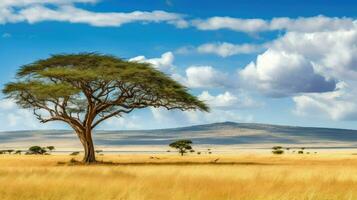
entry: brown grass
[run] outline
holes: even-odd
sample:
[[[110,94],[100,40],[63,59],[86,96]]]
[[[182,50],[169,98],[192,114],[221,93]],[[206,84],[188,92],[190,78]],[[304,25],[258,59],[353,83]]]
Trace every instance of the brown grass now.
[[[231,156],[227,155],[191,156],[182,157],[169,155],[161,155],[153,156],[158,158],[150,158],[150,155],[114,155],[99,157],[99,160],[121,163],[121,165],[106,165],[78,166],[58,165],[57,162],[68,162],[71,157],[67,156],[20,156],[0,155],[0,200],[22,200],[26,199],[47,200],[110,200],[123,199],[136,200],[147,199],[151,200],[166,199],[197,199],[214,200],[218,199],[267,200],[357,200],[357,156],[329,155],[284,155],[280,156],[264,155],[247,155]],[[220,159],[215,164],[211,163],[218,158]]]

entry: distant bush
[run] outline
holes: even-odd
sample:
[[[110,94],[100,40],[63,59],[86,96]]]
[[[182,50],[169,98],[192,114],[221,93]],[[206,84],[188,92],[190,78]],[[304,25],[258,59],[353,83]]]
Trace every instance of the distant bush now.
[[[27,153],[25,154],[30,155],[28,154],[32,155],[34,154],[37,155],[45,155],[43,154],[47,153],[47,151],[45,147],[35,146],[33,146],[29,148]]]
[[[196,151],[192,149],[191,148],[190,153],[194,153]]]
[[[55,147],[53,146],[47,146],[46,149],[49,149],[47,150],[51,151],[55,150]]]
[[[273,150],[272,153],[275,154],[282,154],[285,152],[283,150],[279,149],[275,150]]]
[[[284,148],[281,146],[275,146],[271,148],[274,150],[278,150]]]
[[[10,154],[15,151],[11,149],[7,150],[6,151]]]
[[[22,151],[20,150],[16,150],[14,154],[16,154],[21,155]]]
[[[98,154],[103,152],[103,150],[96,150],[95,152]]]
[[[301,151],[298,151],[298,154],[303,154],[305,152]]]
[[[200,153],[202,152],[197,152],[198,155],[202,154]]]
[[[76,151],[77,152],[73,152],[69,155],[74,156],[79,155],[80,152]]]

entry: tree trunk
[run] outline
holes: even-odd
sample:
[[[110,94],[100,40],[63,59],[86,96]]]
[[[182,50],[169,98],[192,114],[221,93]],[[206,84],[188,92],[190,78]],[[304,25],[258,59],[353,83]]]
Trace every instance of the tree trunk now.
[[[80,140],[84,148],[85,156],[84,154],[83,162],[87,164],[91,164],[96,162],[94,146],[92,138],[91,131],[89,130],[86,131],[79,134]]]

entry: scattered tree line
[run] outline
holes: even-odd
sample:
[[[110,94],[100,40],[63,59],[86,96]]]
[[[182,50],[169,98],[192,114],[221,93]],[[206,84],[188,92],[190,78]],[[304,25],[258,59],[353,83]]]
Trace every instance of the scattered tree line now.
[[[27,150],[15,150],[11,149],[5,150],[0,150],[0,154],[6,154],[6,153],[10,154],[14,154],[21,155],[23,152],[26,155],[48,155],[56,148],[53,146],[48,146],[44,147],[38,146],[32,146]]]
[[[300,154],[310,154],[311,152],[307,152],[303,150],[307,149],[305,147],[295,148],[297,150],[291,150],[294,149],[289,147],[285,148],[281,146],[275,146],[273,147],[272,148],[272,153],[274,154],[281,155],[279,154],[284,154],[285,150],[288,152]],[[317,154],[317,152],[313,152],[315,154]]]

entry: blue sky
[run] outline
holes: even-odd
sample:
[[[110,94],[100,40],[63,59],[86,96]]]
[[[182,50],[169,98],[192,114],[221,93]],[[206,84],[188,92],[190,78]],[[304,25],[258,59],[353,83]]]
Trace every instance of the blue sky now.
[[[158,69],[163,71],[190,88],[192,93],[208,103],[212,109],[211,113],[167,111],[160,109],[149,109],[136,111],[121,119],[113,119],[102,125],[100,129],[145,129],[173,127],[224,121],[249,122],[307,126],[319,126],[357,129],[357,93],[356,89],[357,67],[357,3],[353,1],[270,1],[229,1],[147,0],[137,1],[95,0],[5,0],[0,2],[0,86],[13,79],[17,69],[22,65],[59,53],[97,52],[115,55],[122,58],[151,63]],[[0,130],[44,129],[49,128],[66,128],[64,124],[56,123],[43,125],[38,123],[29,111],[19,109],[11,100],[0,100]]]

